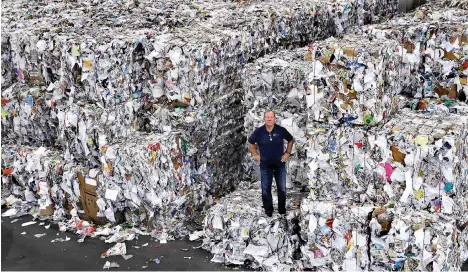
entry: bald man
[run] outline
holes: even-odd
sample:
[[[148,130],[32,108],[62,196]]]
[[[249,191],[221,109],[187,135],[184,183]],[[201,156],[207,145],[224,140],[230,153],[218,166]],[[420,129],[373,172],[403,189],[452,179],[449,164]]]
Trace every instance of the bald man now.
[[[267,216],[271,217],[273,214],[273,201],[271,191],[273,176],[277,184],[278,204],[278,213],[284,216],[286,212],[286,173],[285,162],[289,159],[294,140],[292,136],[287,130],[276,123],[276,117],[273,111],[269,110],[264,113],[264,120],[265,124],[255,130],[248,139],[249,149],[253,156],[260,164],[261,180],[263,207]],[[286,151],[284,151],[284,141],[288,141]]]

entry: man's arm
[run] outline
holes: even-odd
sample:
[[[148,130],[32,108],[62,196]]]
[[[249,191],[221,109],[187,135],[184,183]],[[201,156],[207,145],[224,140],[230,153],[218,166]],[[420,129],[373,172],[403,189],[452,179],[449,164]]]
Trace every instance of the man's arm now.
[[[293,144],[294,142],[294,137],[292,140],[288,141],[286,151],[289,155],[292,151]]]
[[[289,141],[288,141],[286,150],[281,159],[282,162],[284,162],[288,160],[292,151],[293,144],[294,142],[294,138],[293,138]]]
[[[255,144],[251,144],[250,142],[248,143],[249,149],[254,158],[259,162],[260,162],[260,156],[257,151],[257,148]]]
[[[284,139],[288,142],[286,150],[281,159],[282,162],[284,162],[288,160],[292,151],[293,143],[294,143],[294,139],[292,135],[284,128],[283,127],[284,131]]]
[[[249,149],[254,158],[258,161],[256,162],[260,162],[260,156],[258,152],[257,153],[257,148],[256,144],[258,140],[257,137],[257,131],[256,129],[248,139],[248,143]]]

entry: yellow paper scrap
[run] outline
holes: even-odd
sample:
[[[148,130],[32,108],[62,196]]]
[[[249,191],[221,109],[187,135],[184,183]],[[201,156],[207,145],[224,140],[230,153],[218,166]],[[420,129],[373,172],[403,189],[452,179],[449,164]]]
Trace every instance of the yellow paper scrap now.
[[[423,146],[423,147],[427,146],[429,141],[428,136],[424,135],[418,135],[414,140],[415,144],[420,145],[418,146]]]
[[[72,56],[76,57],[79,56],[80,56],[80,50],[79,46],[73,46],[72,49]]]
[[[422,190],[419,190],[415,191],[415,198],[419,200],[420,199],[424,197],[424,192]]]

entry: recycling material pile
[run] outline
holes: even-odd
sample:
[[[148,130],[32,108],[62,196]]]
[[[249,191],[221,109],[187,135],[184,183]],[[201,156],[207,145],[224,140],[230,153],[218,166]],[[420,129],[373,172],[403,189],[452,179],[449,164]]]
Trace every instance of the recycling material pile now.
[[[314,1],[296,1],[241,4],[210,1],[203,1],[199,4],[174,2],[162,4],[149,1],[129,2],[128,6],[138,4],[131,9],[112,1],[104,1],[92,4],[85,2],[52,2],[47,5],[40,3],[33,7],[30,2],[3,3],[3,31],[7,37],[4,45],[12,50],[8,56],[15,74],[5,73],[1,82],[11,82],[10,74],[17,81],[48,85],[57,81],[67,89],[74,84],[82,85],[90,99],[110,99],[115,97],[127,100],[131,94],[140,91],[154,95],[181,96],[195,87],[202,97],[209,96],[205,93],[210,86],[207,78],[217,81],[231,74],[230,68],[236,68],[262,53],[270,52],[300,43],[306,44],[314,40],[343,32],[348,27],[381,20],[380,14],[393,14],[397,8],[397,1],[386,1],[382,0],[373,5],[364,1],[340,1],[335,3]],[[148,19],[144,20],[133,20],[134,14]],[[378,7],[388,9],[381,12]],[[128,88],[119,87],[125,83]],[[100,23],[105,26],[96,27]]]
[[[284,220],[275,215],[273,218],[265,217],[260,200],[261,196],[260,184],[241,184],[236,191],[221,199],[221,201],[212,207],[205,218],[205,227],[203,232],[193,234],[192,239],[198,238],[194,235],[204,234],[202,247],[213,254],[212,262],[239,265],[247,263],[254,268],[279,269],[278,262],[282,263],[282,269],[303,268],[301,262],[292,259],[294,252],[300,252],[300,238],[297,234],[292,239],[288,233],[288,228],[294,229],[299,235],[299,219],[300,213],[299,206],[304,194],[297,191],[288,191],[287,214]],[[277,206],[277,198],[273,197],[274,206]]]
[[[373,212],[370,224],[370,229],[371,249],[370,249],[371,261],[370,270],[380,270],[384,268],[387,270],[392,270],[404,268],[414,271],[459,271],[461,266],[465,260],[460,258],[460,232],[456,226],[456,222],[453,217],[447,216],[441,213],[436,213],[420,210],[414,210],[409,212],[382,208],[376,208]]]
[[[458,194],[457,188],[464,183],[466,164],[464,159],[467,151],[461,146],[466,140],[468,119],[464,116],[447,113],[443,115],[426,115],[405,110],[395,116],[382,126],[368,130],[363,128],[343,127],[334,128],[317,125],[313,131],[311,145],[309,150],[310,158],[310,186],[314,191],[314,196],[319,200],[324,199],[331,200],[346,196],[358,202],[382,203],[395,202],[395,205],[410,206],[416,209],[429,208],[434,211],[440,211],[440,200],[448,199]],[[331,183],[338,194],[329,194]],[[414,195],[411,188],[415,189]],[[464,196],[461,192],[458,196]]]
[[[468,165],[466,162],[467,150],[464,146],[467,140],[468,126],[468,117],[464,115],[447,114],[443,115],[423,115],[411,112],[399,115],[383,126],[383,132],[389,136],[387,143],[391,148],[393,161],[402,164],[405,168],[391,166],[395,171],[389,174],[392,181],[397,179],[399,168],[405,172],[405,178],[406,188],[410,187],[411,181],[415,191],[413,195],[415,199],[419,199],[419,204],[413,203],[414,208],[426,209],[435,212],[441,211],[446,214],[458,213],[457,217],[464,216],[465,211],[460,211],[458,206],[455,206],[452,199],[456,200],[465,198],[464,188],[466,182]],[[410,189],[405,189],[401,194],[400,202],[404,202],[407,197],[411,195]],[[406,171],[410,170],[411,174]]]
[[[159,230],[153,236],[160,240],[171,236],[182,237],[187,234],[184,224],[187,219],[198,219],[205,205],[209,206],[213,201],[208,193],[207,185],[202,176],[192,171],[192,166],[187,157],[194,153],[193,148],[188,144],[183,135],[171,133],[157,134],[136,133],[130,139],[107,145],[101,154],[100,160],[104,166],[102,170],[98,168],[91,169],[85,177],[94,180],[97,185],[97,203],[99,207],[98,216],[105,216],[110,223],[117,223],[115,212],[120,211],[125,213],[126,222],[134,226],[143,226],[147,228]]]
[[[384,39],[374,39],[360,35],[345,35],[342,39],[332,38],[315,43],[308,47],[290,51],[285,51],[260,59],[256,62],[246,66],[244,84],[246,106],[248,110],[245,120],[246,131],[252,131],[262,123],[264,109],[268,108],[275,111],[280,124],[291,132],[296,141],[297,156],[290,161],[289,166],[296,183],[303,183],[311,179],[300,171],[308,166],[307,146],[308,136],[314,128],[308,128],[309,124],[313,125],[322,124],[334,126],[342,124],[349,125],[376,125],[397,111],[399,105],[397,96],[401,90],[400,82],[410,75],[406,73],[400,73],[401,56],[398,52],[401,48],[396,41]],[[256,167],[254,163],[248,163],[248,170]]]
[[[133,111],[134,101],[130,101],[117,107],[113,111],[107,110],[99,103],[88,103],[81,99],[75,102],[67,95],[45,87],[32,87],[22,84],[16,83],[2,92],[2,112],[4,116],[2,127],[4,134],[3,143],[14,144],[18,142],[38,146],[55,146],[64,151],[64,155],[67,160],[75,159],[82,163],[94,162],[95,166],[99,166],[98,157],[99,148],[116,137],[125,138],[135,131],[137,119]]]
[[[54,146],[58,133],[58,119],[51,117],[51,102],[43,91],[41,87],[30,87],[26,85],[13,84],[9,88],[2,91],[2,144],[14,144],[19,142],[31,146],[37,145]]]
[[[423,6],[408,14],[398,15],[390,21],[374,25],[366,25],[362,35],[345,35],[339,39],[331,38],[325,41],[314,43],[305,48],[280,52],[275,54],[268,55],[245,67],[243,75],[244,79],[245,101],[248,111],[245,121],[246,131],[251,131],[262,123],[264,109],[269,108],[275,110],[280,123],[291,131],[297,140],[298,157],[303,157],[306,128],[306,119],[334,124],[375,125],[407,105],[420,110],[446,110],[445,106],[436,108],[439,98],[450,104],[449,111],[462,114],[466,109],[465,104],[459,105],[458,101],[465,102],[468,89],[466,74],[468,67],[466,56],[468,27],[467,22],[468,14],[466,10],[450,8],[441,9],[441,3],[435,2]],[[255,167],[254,162],[248,157],[244,163],[249,174]],[[291,160],[291,170],[304,166],[304,161]],[[434,59],[436,50],[440,56]]]
[[[18,146],[2,145],[2,205],[7,205],[14,208],[10,211],[10,216],[18,217],[30,213],[32,208],[34,213],[38,213],[43,216],[53,216],[53,219],[58,220],[63,219],[67,213],[66,208],[67,202],[71,205],[75,205],[75,208],[82,210],[76,203],[80,195],[77,180],[73,180],[69,178],[69,174],[77,169],[76,165],[72,163],[68,163],[64,161],[60,150],[43,147]]]
[[[92,163],[79,165],[65,161],[61,151],[44,147],[37,148],[29,147],[4,146],[2,150],[2,185],[14,198],[9,200],[6,194],[6,204],[21,212],[28,212],[28,208],[34,208],[38,205],[42,216],[52,216],[56,220],[67,219],[71,208],[76,208],[77,214],[85,212],[79,200],[82,187],[78,184],[77,173],[83,173],[86,183],[96,187],[97,217],[105,218],[110,223],[118,223],[117,213],[125,213],[126,221],[130,224],[158,230],[153,236],[158,239],[176,236],[181,238],[187,234],[184,224],[186,220],[199,221],[205,206],[210,206],[213,201],[208,193],[208,186],[202,176],[192,172],[191,165],[184,157],[194,152],[181,135],[167,133],[158,135],[152,134],[136,133],[131,139],[105,146],[101,151],[99,160],[103,167],[94,168]],[[71,205],[70,209],[65,209],[67,203]]]
[[[278,124],[287,128],[296,139],[292,158],[287,162],[288,176],[293,182],[293,189],[308,187],[309,197],[302,200],[301,213],[293,217],[300,222],[299,235],[285,225],[280,225],[281,232],[292,244],[299,239],[300,250],[290,251],[288,258],[272,257],[258,248],[254,251],[246,250],[252,240],[252,235],[243,237],[244,251],[231,245],[239,240],[236,236],[213,229],[212,221],[224,213],[224,221],[239,228],[242,224],[231,223],[236,216],[255,218],[263,209],[226,212],[220,204],[209,210],[205,224],[204,244],[215,256],[214,261],[230,264],[233,255],[249,262],[255,259],[254,266],[277,270],[287,268],[361,271],[372,270],[459,270],[467,255],[466,230],[461,232],[466,219],[467,198],[466,192],[468,169],[466,148],[468,121],[466,114],[467,75],[466,58],[466,10],[455,8],[444,8],[441,2],[433,2],[384,23],[365,26],[361,35],[350,34],[315,42],[306,47],[267,55],[244,67],[242,78],[246,113],[244,125],[247,135],[262,124],[265,109],[275,110]],[[244,159],[247,177],[258,181],[258,166],[248,153]],[[247,190],[240,190],[222,199],[221,204],[238,195],[247,195]],[[251,203],[261,203],[259,194]]]
[[[37,4],[33,7],[28,3],[19,1],[5,6],[2,19],[4,23],[3,32],[7,33],[4,47],[11,49],[2,59],[10,69],[2,74],[2,89],[9,87],[9,83],[16,82],[43,86],[42,94],[49,97],[45,102],[52,107],[56,105],[49,120],[58,121],[58,141],[41,132],[41,138],[32,137],[42,131],[52,134],[48,124],[37,132],[31,124],[39,116],[27,114],[15,128],[16,135],[27,130],[27,142],[52,143],[62,146],[68,159],[73,158],[81,162],[93,161],[96,167],[101,144],[120,137],[130,137],[135,130],[161,132],[169,129],[190,131],[189,140],[197,144],[196,163],[209,165],[206,175],[216,185],[213,189],[216,194],[221,194],[228,188],[234,187],[241,167],[223,159],[230,154],[233,162],[243,154],[242,149],[233,149],[243,138],[237,121],[243,108],[237,103],[231,112],[218,119],[211,106],[224,98],[238,83],[238,72],[244,64],[260,55],[343,32],[346,28],[372,21],[380,21],[383,15],[396,12],[396,1],[381,1],[374,5],[357,1],[332,3],[315,1],[303,2],[241,4],[207,1],[199,3],[166,3],[126,2],[123,6],[111,1],[104,1]],[[207,138],[222,140],[233,134],[229,147],[216,141],[205,142]],[[11,112],[5,111],[6,125],[18,122]],[[135,13],[147,18],[146,22],[131,19]],[[212,123],[226,124],[213,132]],[[46,106],[40,105],[44,111],[53,111]],[[100,21],[104,27],[95,27]],[[224,136],[217,137],[220,130]],[[63,105],[56,100],[65,100]],[[217,158],[211,154],[222,154]],[[162,113],[169,113],[170,119]]]
[[[202,247],[213,254],[212,262],[240,265],[247,264],[255,268],[261,267],[265,269],[274,270],[306,269],[360,271],[389,271],[399,269],[446,271],[458,270],[463,262],[461,239],[466,239],[457,228],[457,222],[451,216],[438,212],[419,210],[406,210],[399,208],[368,204],[361,204],[345,198],[338,201],[317,201],[293,193],[287,197],[290,199],[286,221],[274,215],[272,219],[265,216],[260,203],[261,192],[258,188],[260,184],[252,184],[250,188],[241,188],[224,198],[210,209],[205,221],[204,233],[193,233],[193,240],[204,234]],[[246,202],[259,204],[246,206]]]
[[[409,68],[404,73],[416,74],[411,81],[406,80],[402,82],[405,94],[412,97],[423,98],[448,95],[451,99],[457,99],[461,101],[466,101],[467,89],[466,69],[468,68],[467,56],[468,32],[468,10],[450,8],[438,9],[436,5],[428,5],[420,8],[411,15],[396,16],[391,20],[381,24],[366,27],[366,31],[372,36],[400,41],[404,48],[401,52],[404,61]]]
[[[301,248],[303,254],[302,258],[309,269],[315,267],[319,269],[323,269],[330,268],[336,270],[357,271],[368,270],[370,262],[369,254],[368,231],[369,216],[373,211],[375,207],[371,206],[357,206],[349,205],[353,202],[343,201],[340,203],[317,201],[313,201],[309,199],[304,199],[301,204],[301,215],[303,219],[301,222],[301,226],[304,242]]]
[[[55,146],[63,150],[63,155],[66,161],[74,161],[84,166],[95,168],[101,167],[100,154],[104,148],[120,139],[133,139],[138,130],[160,133],[179,133],[170,129],[174,127],[181,131],[187,131],[192,134],[189,139],[191,144],[195,144],[203,151],[199,153],[192,152],[192,163],[197,169],[200,165],[205,173],[204,180],[213,186],[209,189],[219,193],[233,185],[240,173],[240,167],[225,159],[228,155],[233,161],[241,160],[238,150],[232,147],[242,144],[242,128],[243,109],[240,98],[235,99],[235,92],[228,93],[214,101],[209,112],[200,112],[183,106],[170,111],[168,106],[162,106],[155,110],[150,109],[151,115],[144,113],[140,116],[135,113],[134,108],[140,106],[133,100],[128,101],[113,110],[106,109],[99,103],[88,103],[80,100],[71,105],[65,96],[58,96],[53,92],[48,92],[46,88],[28,86],[16,83],[3,92],[2,102],[4,105],[2,109],[6,117],[2,123],[2,128],[4,132],[4,143],[13,144],[19,140],[24,143],[38,145]],[[196,118],[202,119],[203,125],[193,124]],[[225,182],[216,183],[217,179]],[[204,140],[209,137],[209,141]]]
[[[318,184],[311,184],[310,196],[301,202],[301,215],[296,217],[300,222],[300,253],[290,253],[289,257],[295,259],[294,264],[301,268],[334,269],[355,271],[400,269],[404,267],[413,270],[457,270],[466,259],[466,234],[461,234],[457,227],[460,222],[466,222],[466,178],[467,170],[466,159],[467,117],[448,113],[442,117],[407,111],[398,114],[381,128],[366,130],[359,128],[345,127],[334,130],[320,125],[317,129],[320,133],[314,138],[314,142],[323,143],[316,151],[327,151],[316,157],[331,159],[316,162],[317,172],[323,172],[312,179]],[[282,227],[291,244],[297,240],[292,230]],[[278,269],[290,263],[285,259],[278,259],[274,267]],[[264,259],[258,259],[258,265],[271,269],[271,261],[263,263]],[[229,234],[217,239],[227,244],[233,240]],[[205,236],[211,241],[216,241],[215,234],[205,230]],[[244,250],[245,259],[255,257],[252,252]],[[225,221],[239,213],[232,212],[225,215]],[[208,216],[218,213],[213,207]],[[353,176],[352,181],[339,179]],[[243,209],[252,216],[256,213]],[[348,167],[349,174],[341,167]],[[260,194],[257,201],[251,203],[260,203]],[[211,227],[208,221],[205,226]],[[245,195],[245,191],[237,194]],[[350,165],[344,165],[348,160]]]
[[[385,39],[373,39],[364,35],[346,35],[341,38],[332,38],[312,44],[308,47],[290,51],[285,51],[263,58],[252,64],[246,66],[245,78],[246,98],[253,114],[259,108],[270,107],[282,114],[286,112],[303,116],[315,121],[333,124],[348,123],[363,125],[374,125],[390,114],[393,106],[391,101],[399,92],[400,85],[393,83],[399,79],[409,75],[399,75],[401,59],[398,53],[399,46],[396,41]],[[249,128],[257,126],[259,121],[246,120]]]
[[[78,169],[99,169],[103,172],[110,171],[113,180],[105,179],[103,183],[96,182],[98,198],[106,199],[106,206],[101,202],[99,214],[114,223],[111,213],[134,207],[120,198],[105,198],[108,182],[122,191],[123,170],[113,171],[123,156],[135,155],[120,145],[140,139],[140,132],[156,133],[155,137],[162,137],[161,146],[172,146],[172,140],[165,139],[184,133],[184,145],[190,145],[190,151],[177,151],[178,161],[185,174],[181,176],[175,171],[168,172],[167,183],[176,193],[166,192],[162,202],[177,199],[198,211],[203,210],[208,195],[221,195],[233,189],[239,181],[242,169],[241,162],[244,150],[236,148],[244,142],[243,129],[244,107],[242,103],[240,72],[244,64],[263,54],[297,46],[344,32],[352,27],[382,20],[386,15],[396,12],[397,1],[382,0],[373,4],[365,1],[340,1],[336,2],[298,1],[255,3],[239,3],[212,1],[154,3],[150,1],[111,1],[73,2],[51,1],[44,3],[20,1],[2,1],[2,94],[2,128],[6,137],[2,143],[50,147],[62,152],[63,163],[76,164]],[[178,185],[202,191],[193,205]],[[119,144],[116,164],[109,164],[105,158],[107,150]],[[162,166],[148,163],[141,157],[139,163],[156,171]],[[136,149],[148,153],[148,147],[142,144]],[[155,218],[167,214],[164,206]],[[186,215],[176,216],[171,209],[170,216],[179,219]],[[199,215],[195,212],[187,216],[195,219]],[[133,20],[136,14],[145,20]],[[144,189],[156,188],[152,185]]]
[[[364,31],[373,37],[394,39],[400,41],[403,46],[402,55],[404,62],[410,66],[404,72],[417,75],[402,82],[403,88],[402,94],[412,99],[405,104],[413,109],[426,112],[444,112],[449,111],[453,113],[463,114],[467,112],[466,104],[468,91],[466,75],[468,67],[468,63],[466,59],[468,38],[467,25],[468,13],[466,9],[458,8],[449,8],[438,2],[431,2],[416,9],[416,11],[409,14],[398,15],[386,22],[366,27]],[[448,6],[457,6],[456,1],[452,1],[452,5],[444,4]]]
[[[397,209],[368,205],[360,206],[348,200],[333,202],[313,201],[306,198],[301,205],[302,215],[305,219],[301,228],[308,230],[305,236],[306,244],[302,248],[306,262],[319,269],[330,269],[352,271],[386,271],[399,270],[403,268],[418,271],[428,270],[432,271],[457,270],[461,266],[460,259],[460,246],[457,240],[460,234],[454,219],[443,214],[417,210],[406,212]]]
[[[3,216],[15,217],[29,213],[50,217],[59,222],[60,231],[71,230],[83,237],[108,236],[106,242],[119,242],[103,256],[125,253],[125,240],[140,235],[150,235],[161,242],[186,236],[191,226],[204,224],[204,230],[190,235],[191,240],[203,237],[203,247],[214,254],[213,262],[238,265],[245,263],[270,270],[301,270],[306,268],[356,270],[408,269],[415,270],[457,270],[467,255],[466,231],[461,234],[456,226],[467,221],[467,129],[466,106],[468,61],[466,57],[468,42],[466,1],[434,2],[385,22],[385,17],[396,12],[398,2],[393,0],[365,1],[228,1],[170,2],[97,0],[89,2],[46,2],[6,1],[2,2],[2,182],[2,203],[11,207]],[[242,184],[237,190],[217,200],[237,187],[245,173],[251,178],[258,174],[251,158],[244,155],[245,135],[261,124],[266,107],[275,110],[280,124],[288,129],[296,139],[294,154],[288,164],[288,213],[286,218],[264,218],[259,184]],[[96,228],[89,222],[102,220],[114,225],[125,221],[134,228],[125,231],[119,228]],[[89,193],[83,187],[90,188],[96,212],[89,216]]]

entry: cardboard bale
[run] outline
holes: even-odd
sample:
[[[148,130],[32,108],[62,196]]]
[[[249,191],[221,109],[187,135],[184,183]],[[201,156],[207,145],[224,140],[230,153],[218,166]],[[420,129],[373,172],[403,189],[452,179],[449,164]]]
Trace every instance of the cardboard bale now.
[[[79,182],[80,194],[80,199],[85,213],[80,214],[80,218],[84,220],[91,221],[99,225],[103,225],[107,223],[106,217],[101,217],[97,216],[99,209],[96,201],[97,201],[98,197],[96,191],[96,186],[86,183],[85,179],[82,173],[78,172],[77,174]]]

